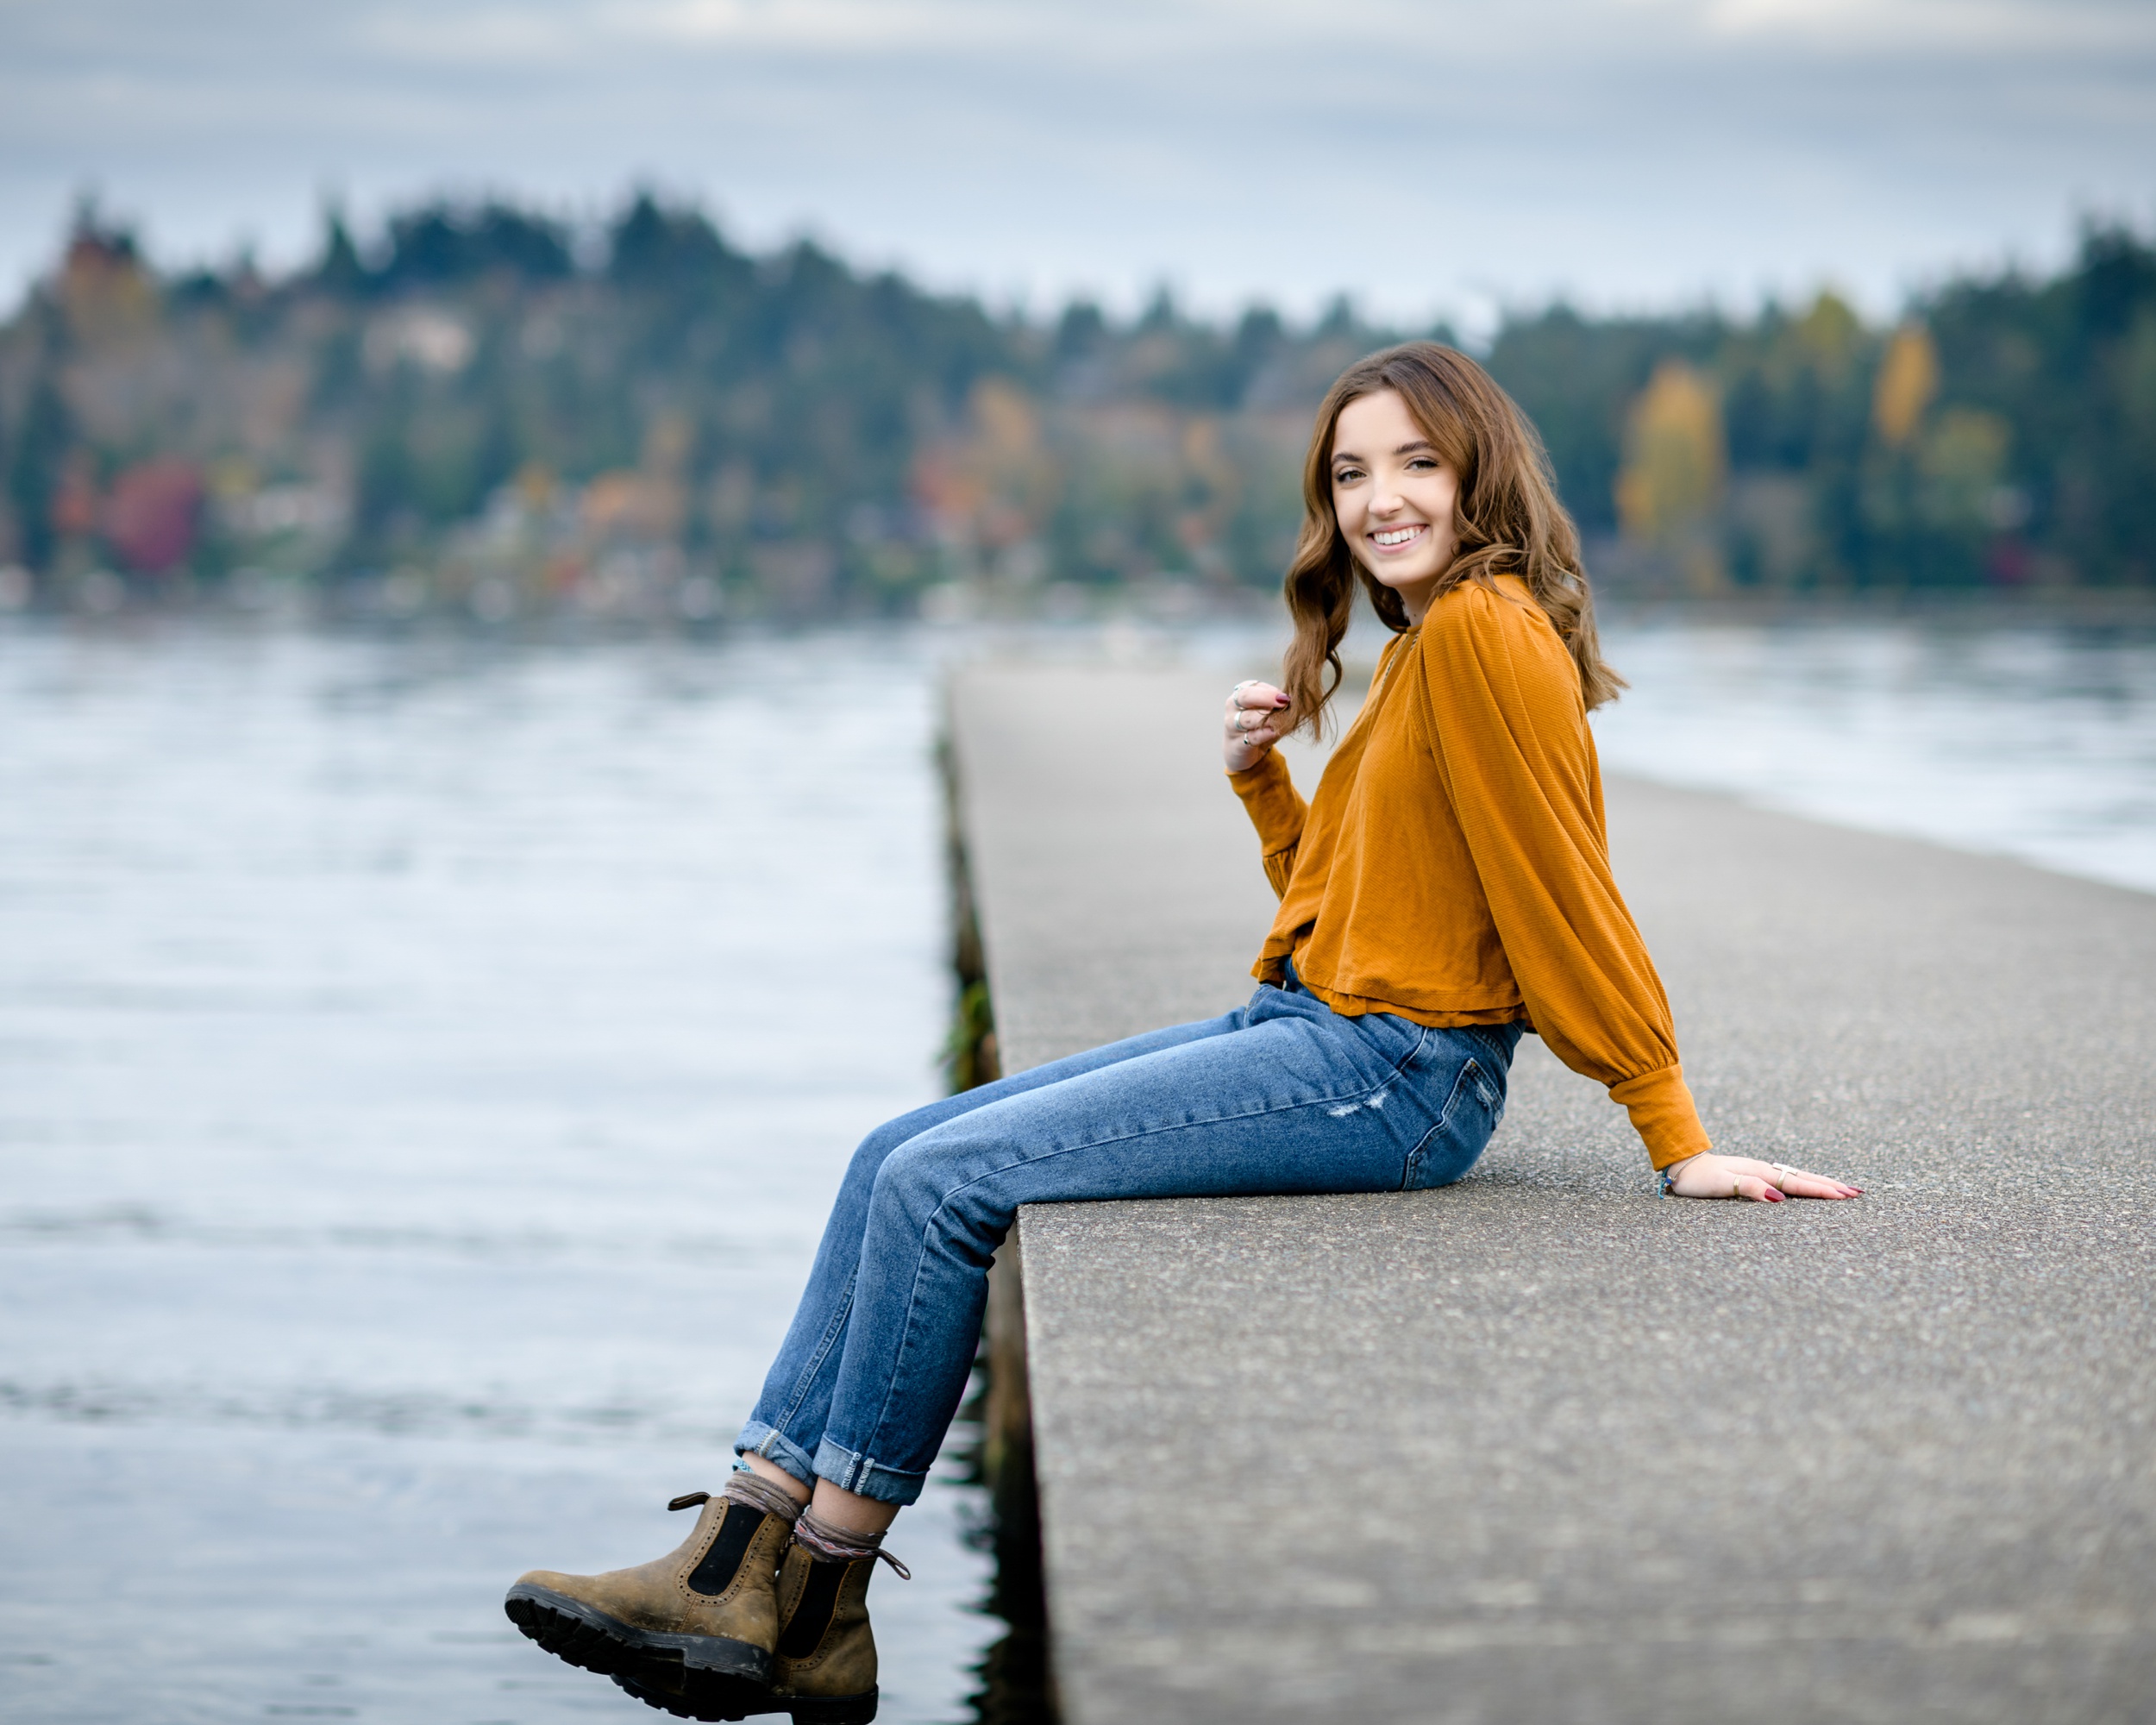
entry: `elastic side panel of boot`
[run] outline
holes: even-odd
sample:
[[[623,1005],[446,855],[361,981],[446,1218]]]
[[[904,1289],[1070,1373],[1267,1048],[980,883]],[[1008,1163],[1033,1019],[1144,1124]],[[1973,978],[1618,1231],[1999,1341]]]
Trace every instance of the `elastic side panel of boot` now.
[[[836,1611],[840,1589],[851,1565],[844,1561],[812,1562],[798,1604],[785,1625],[777,1646],[780,1656],[791,1659],[805,1659],[817,1650],[830,1626]]]
[[[692,1590],[709,1597],[723,1594],[736,1578],[744,1553],[764,1521],[762,1513],[743,1503],[729,1502],[724,1510],[721,1524],[707,1552],[689,1577],[687,1584]]]

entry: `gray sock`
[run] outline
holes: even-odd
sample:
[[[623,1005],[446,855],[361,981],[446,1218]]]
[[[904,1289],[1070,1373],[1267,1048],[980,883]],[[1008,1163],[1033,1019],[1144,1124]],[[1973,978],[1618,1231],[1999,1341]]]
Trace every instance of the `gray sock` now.
[[[891,1566],[901,1578],[910,1579],[910,1570],[890,1552],[881,1550],[882,1534],[867,1534],[837,1527],[805,1509],[794,1523],[793,1541],[818,1562],[845,1562],[880,1559]]]
[[[724,1499],[767,1514],[779,1515],[792,1526],[804,1512],[799,1502],[779,1485],[745,1466],[730,1475],[720,1495]]]

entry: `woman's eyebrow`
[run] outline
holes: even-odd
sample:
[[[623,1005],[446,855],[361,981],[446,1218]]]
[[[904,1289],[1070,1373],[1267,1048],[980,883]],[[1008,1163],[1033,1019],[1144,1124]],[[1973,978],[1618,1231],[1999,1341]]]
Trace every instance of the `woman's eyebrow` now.
[[[1399,446],[1391,452],[1396,457],[1420,451],[1434,451],[1434,446],[1428,439],[1416,439]],[[1351,451],[1336,450],[1332,457],[1334,462],[1360,462],[1364,459]]]

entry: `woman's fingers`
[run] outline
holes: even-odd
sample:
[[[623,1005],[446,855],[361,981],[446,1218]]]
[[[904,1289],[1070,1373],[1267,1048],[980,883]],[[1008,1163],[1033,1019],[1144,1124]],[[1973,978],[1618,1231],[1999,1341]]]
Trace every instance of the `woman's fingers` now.
[[[1791,1196],[1819,1199],[1839,1200],[1861,1195],[1863,1189],[1838,1180],[1791,1170],[1781,1178],[1782,1189]]]
[[[1746,1165],[1764,1170],[1767,1177],[1789,1196],[1836,1200],[1861,1195],[1862,1189],[1843,1181],[1782,1164],[1763,1164],[1753,1162]]]
[[[1273,685],[1252,679],[1234,687],[1224,705],[1225,761],[1231,772],[1240,772],[1253,768],[1285,732],[1288,699]]]
[[[1257,757],[1282,735],[1282,718],[1288,699],[1272,685],[1254,680],[1237,685],[1226,699],[1224,720],[1230,768],[1239,771],[1255,764]]]

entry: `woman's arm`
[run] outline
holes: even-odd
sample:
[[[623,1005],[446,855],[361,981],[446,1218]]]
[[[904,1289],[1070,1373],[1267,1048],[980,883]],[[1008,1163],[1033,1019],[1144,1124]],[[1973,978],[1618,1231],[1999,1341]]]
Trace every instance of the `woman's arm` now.
[[[1423,630],[1432,756],[1471,854],[1508,963],[1538,1033],[1568,1066],[1601,1082],[1626,1110],[1670,1190],[1685,1196],[1848,1196],[1857,1189],[1771,1164],[1714,1155],[1682,1073],[1668,1000],[1641,937],[1617,888],[1605,849],[1599,775],[1572,659],[1539,608],[1470,585],[1434,605]]]
[[[1277,895],[1284,895],[1290,879],[1307,808],[1294,787],[1285,762],[1272,751],[1280,737],[1279,720],[1290,701],[1282,691],[1265,682],[1250,681],[1238,684],[1227,699],[1223,732],[1223,758],[1232,783],[1261,837],[1263,868]]]

